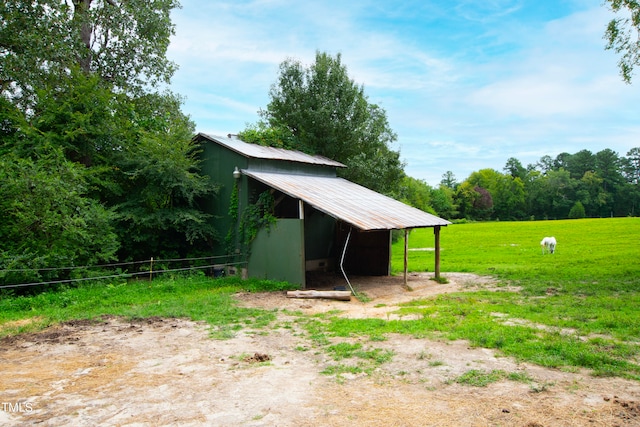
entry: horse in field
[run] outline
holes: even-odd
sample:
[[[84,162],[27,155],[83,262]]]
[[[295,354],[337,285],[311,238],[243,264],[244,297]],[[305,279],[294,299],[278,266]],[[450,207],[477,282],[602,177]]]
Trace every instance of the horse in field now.
[[[555,248],[557,244],[555,237],[544,237],[540,243],[542,250],[543,255],[547,252],[551,254],[555,253]]]

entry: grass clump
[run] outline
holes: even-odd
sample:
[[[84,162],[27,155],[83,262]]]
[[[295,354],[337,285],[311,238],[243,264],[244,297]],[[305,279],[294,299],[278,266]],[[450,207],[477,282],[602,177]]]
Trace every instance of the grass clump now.
[[[508,373],[502,370],[493,370],[488,372],[480,370],[470,370],[455,379],[455,383],[477,387],[485,387],[492,383],[498,382],[506,379],[507,380],[526,383],[530,383],[532,380],[526,373],[516,372],[512,373]]]
[[[364,349],[362,343],[354,343],[343,342],[336,344],[327,346],[325,350],[332,358],[335,361],[343,361],[346,359],[355,359],[355,362],[347,363],[346,362],[328,366],[321,372],[326,375],[335,375],[339,377],[343,374],[372,374],[376,368],[392,359],[394,354],[392,350],[385,350],[378,348],[372,348]]]

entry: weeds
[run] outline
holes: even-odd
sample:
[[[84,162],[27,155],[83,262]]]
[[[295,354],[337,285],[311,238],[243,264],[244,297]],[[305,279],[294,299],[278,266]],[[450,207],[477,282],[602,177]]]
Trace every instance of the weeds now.
[[[478,370],[471,370],[455,379],[455,383],[478,387],[484,387],[488,385],[505,379],[518,382],[529,383],[533,380],[526,374],[518,372],[512,373],[508,373],[502,370],[493,370],[489,372]]]

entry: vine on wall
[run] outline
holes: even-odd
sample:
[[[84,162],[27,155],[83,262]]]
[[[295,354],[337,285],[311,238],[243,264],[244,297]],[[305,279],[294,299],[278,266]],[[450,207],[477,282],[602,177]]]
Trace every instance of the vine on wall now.
[[[231,195],[230,199],[230,203],[228,212],[231,222],[228,232],[225,239],[225,243],[229,254],[233,254],[235,251],[235,245],[237,233],[239,201],[239,187],[237,182],[235,182]]]
[[[229,253],[234,253],[236,248],[236,242],[238,242],[240,251],[248,256],[250,252],[251,244],[256,237],[259,231],[264,228],[268,231],[272,225],[276,223],[277,218],[274,214],[275,201],[271,192],[267,190],[260,194],[256,202],[248,206],[243,210],[241,219],[238,225],[239,211],[239,189],[237,183],[232,191],[229,210],[229,215],[232,221],[226,240]]]
[[[250,204],[244,211],[240,225],[241,232],[244,238],[243,242],[245,246],[249,246],[256,237],[259,231],[264,228],[268,231],[272,225],[276,223],[277,219],[274,213],[275,201],[273,196],[269,191],[265,191],[259,195],[257,200],[254,204]]]

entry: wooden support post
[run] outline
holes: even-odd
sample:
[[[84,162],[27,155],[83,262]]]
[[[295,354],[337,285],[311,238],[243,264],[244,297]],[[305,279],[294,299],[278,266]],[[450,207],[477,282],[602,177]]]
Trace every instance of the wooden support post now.
[[[404,286],[407,287],[408,285],[408,237],[409,233],[408,229],[405,229],[404,232]]]
[[[440,278],[440,226],[435,226],[434,228],[435,240],[435,278],[438,279]]]

